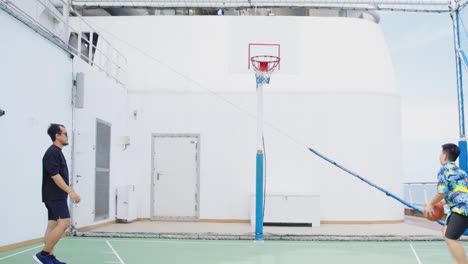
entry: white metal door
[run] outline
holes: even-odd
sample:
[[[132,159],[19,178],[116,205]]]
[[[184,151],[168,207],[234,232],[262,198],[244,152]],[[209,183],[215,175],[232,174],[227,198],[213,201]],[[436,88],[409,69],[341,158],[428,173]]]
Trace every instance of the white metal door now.
[[[152,219],[178,219],[182,220],[189,219],[198,219],[199,215],[198,205],[199,201],[199,135],[186,135],[155,134],[153,137],[153,153],[152,188]]]
[[[79,204],[70,203],[71,209],[72,224],[77,228],[88,226],[94,222],[95,210],[94,212],[95,204],[94,194],[95,192],[95,179],[94,175],[90,174],[95,168],[93,160],[95,156],[95,146],[89,146],[88,142],[93,142],[95,137],[94,131],[87,129],[81,129],[74,128],[72,140],[73,142],[73,159],[69,166],[72,168],[72,181],[71,183],[74,190],[81,196],[81,200]]]

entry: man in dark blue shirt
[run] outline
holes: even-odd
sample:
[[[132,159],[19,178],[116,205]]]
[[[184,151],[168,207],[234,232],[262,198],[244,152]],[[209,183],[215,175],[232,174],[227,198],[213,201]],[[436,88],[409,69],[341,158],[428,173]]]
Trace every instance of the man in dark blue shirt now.
[[[65,232],[70,226],[70,216],[68,208],[67,200],[68,194],[74,203],[80,203],[80,197],[69,185],[69,176],[67,164],[61,149],[68,144],[68,136],[66,128],[62,125],[58,124],[51,124],[48,129],[47,132],[53,142],[44,155],[42,162],[43,167],[42,178],[42,199],[48,211],[48,224],[44,239],[44,249],[32,257],[37,263],[48,264],[58,264],[65,263],[56,259],[53,253],[55,246]]]

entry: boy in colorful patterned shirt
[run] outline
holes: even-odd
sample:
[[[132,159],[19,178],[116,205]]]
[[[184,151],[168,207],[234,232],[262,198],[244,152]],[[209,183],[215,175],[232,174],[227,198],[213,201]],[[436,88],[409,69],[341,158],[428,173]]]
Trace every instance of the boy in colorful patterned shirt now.
[[[468,262],[464,248],[459,239],[468,227],[468,177],[466,173],[457,166],[455,162],[459,155],[460,151],[457,145],[449,143],[442,146],[442,150],[439,159],[442,166],[437,176],[438,178],[437,192],[430,203],[426,204],[424,208],[424,212],[432,215],[434,206],[443,199],[450,208],[450,212],[443,230],[444,238],[454,261],[459,264]]]

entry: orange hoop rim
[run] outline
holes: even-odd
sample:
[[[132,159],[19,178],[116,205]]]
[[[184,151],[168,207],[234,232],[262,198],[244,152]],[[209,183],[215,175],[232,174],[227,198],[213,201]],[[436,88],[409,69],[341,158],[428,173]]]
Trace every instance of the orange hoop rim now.
[[[256,72],[271,72],[278,66],[280,62],[280,58],[276,56],[268,55],[258,55],[260,56],[255,56],[251,57],[251,61],[252,65]],[[267,63],[267,69],[263,69],[259,66],[263,63]]]

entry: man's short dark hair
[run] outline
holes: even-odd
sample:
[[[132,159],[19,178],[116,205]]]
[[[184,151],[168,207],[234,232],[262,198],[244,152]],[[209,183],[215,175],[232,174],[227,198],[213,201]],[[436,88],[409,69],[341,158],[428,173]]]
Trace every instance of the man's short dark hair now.
[[[50,137],[53,142],[54,142],[56,138],[56,134],[62,133],[61,132],[61,127],[65,127],[64,126],[60,124],[57,124],[51,123],[47,131],[47,133]]]
[[[450,143],[442,145],[442,151],[447,154],[447,157],[449,161],[455,161],[458,157],[460,153],[460,149],[459,148],[456,144]]]

